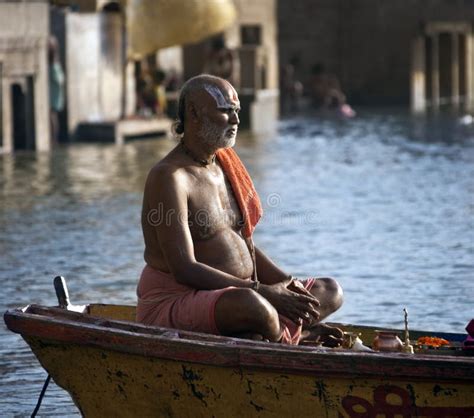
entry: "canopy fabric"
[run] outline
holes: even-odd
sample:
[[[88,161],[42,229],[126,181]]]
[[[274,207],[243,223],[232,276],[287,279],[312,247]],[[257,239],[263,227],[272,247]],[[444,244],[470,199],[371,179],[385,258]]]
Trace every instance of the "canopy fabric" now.
[[[181,44],[197,42],[212,35],[223,31],[233,23],[237,15],[235,7],[232,0],[128,0],[126,10],[128,38],[128,56],[133,59],[138,59],[159,49]]]

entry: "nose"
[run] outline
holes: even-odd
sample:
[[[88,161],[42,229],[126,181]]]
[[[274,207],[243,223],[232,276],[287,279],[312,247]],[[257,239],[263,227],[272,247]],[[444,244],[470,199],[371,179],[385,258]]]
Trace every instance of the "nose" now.
[[[236,111],[232,111],[232,112],[229,119],[229,123],[233,125],[239,125],[240,121],[238,114]]]

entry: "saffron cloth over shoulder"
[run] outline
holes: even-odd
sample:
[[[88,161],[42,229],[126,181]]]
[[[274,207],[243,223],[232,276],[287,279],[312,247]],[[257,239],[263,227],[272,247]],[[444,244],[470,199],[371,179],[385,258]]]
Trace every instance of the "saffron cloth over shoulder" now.
[[[244,238],[250,238],[255,228],[263,213],[262,206],[259,197],[252,181],[247,171],[242,162],[236,153],[231,147],[217,151],[216,155],[220,164],[230,183],[243,217],[244,223],[242,231]]]

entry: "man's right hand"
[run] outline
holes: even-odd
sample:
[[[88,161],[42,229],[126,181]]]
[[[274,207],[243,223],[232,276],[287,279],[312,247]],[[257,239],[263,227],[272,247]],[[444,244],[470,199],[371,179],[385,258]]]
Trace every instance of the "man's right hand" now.
[[[316,308],[320,305],[319,301],[312,295],[308,292],[305,294],[293,291],[288,288],[292,283],[294,279],[288,279],[288,280],[271,285],[267,285],[260,283],[259,293],[269,301],[275,308],[279,314],[283,315],[299,325],[304,321],[310,321],[312,317],[317,321],[320,315]]]

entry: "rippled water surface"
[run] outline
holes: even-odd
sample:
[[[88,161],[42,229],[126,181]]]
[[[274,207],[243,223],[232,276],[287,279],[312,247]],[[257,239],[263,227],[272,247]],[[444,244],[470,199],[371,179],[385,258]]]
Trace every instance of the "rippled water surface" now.
[[[459,125],[455,119],[443,114],[435,119],[417,119],[402,111],[363,112],[354,120],[324,119],[301,117],[281,122],[278,135],[256,139],[240,133],[237,150],[248,167],[264,204],[265,217],[257,229],[255,240],[269,255],[289,272],[300,276],[329,275],[337,278],[345,289],[346,303],[333,320],[384,326],[401,326],[402,307],[409,307],[412,327],[460,332],[473,316],[474,190],[474,128]],[[61,148],[50,154],[26,153],[0,157],[0,276],[2,287],[0,305],[3,310],[32,303],[51,305],[56,303],[52,282],[53,275],[61,274],[67,278],[73,303],[134,303],[136,282],[143,266],[140,213],[143,185],[149,168],[175,145],[170,140],[141,140],[118,147],[111,145],[75,145]],[[7,331],[3,324],[0,328],[0,411],[2,416],[28,416],[32,412],[46,374],[20,337]],[[40,414],[50,416],[77,416],[78,412],[67,394],[52,383],[46,394]]]

